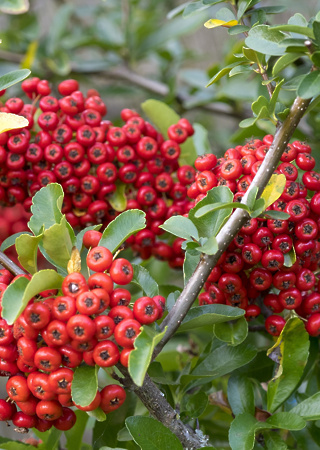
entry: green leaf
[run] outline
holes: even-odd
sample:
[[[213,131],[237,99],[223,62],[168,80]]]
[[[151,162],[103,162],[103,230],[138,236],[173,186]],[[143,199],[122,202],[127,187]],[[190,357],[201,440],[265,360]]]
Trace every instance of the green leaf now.
[[[267,418],[266,421],[267,424],[272,426],[272,428],[277,428],[289,430],[298,430],[303,429],[306,425],[305,420],[297,414],[291,412],[279,412]]]
[[[286,444],[282,439],[280,435],[272,431],[266,431],[262,433],[264,434],[263,435],[266,447],[267,450],[287,450],[288,448]]]
[[[255,207],[254,206],[256,198],[259,188],[256,186],[255,186],[250,189],[248,195],[246,203],[250,211],[251,210]]]
[[[251,361],[256,356],[257,352],[255,348],[245,343],[245,342],[235,347],[226,344],[214,349],[206,358],[199,363],[191,373],[192,378],[210,377],[210,379],[217,378],[229,373]]]
[[[314,52],[310,55],[310,56],[312,63],[319,68],[320,66],[320,51],[316,51]]]
[[[301,53],[286,53],[277,60],[272,69],[272,75],[275,76],[277,75],[288,66],[301,57]]]
[[[235,35],[240,34],[246,32],[250,30],[250,27],[242,25],[236,25],[228,29],[228,34],[231,35]]]
[[[234,320],[241,318],[245,313],[245,311],[239,308],[218,304],[209,305],[197,306],[190,309],[184,319],[177,332],[183,332],[188,331],[192,329]]]
[[[44,231],[43,236],[42,245],[46,253],[54,263],[55,265],[66,269],[69,260],[71,256],[71,253],[74,242],[70,235],[68,223],[65,216],[63,216],[60,223],[54,224],[49,228]]]
[[[2,299],[2,317],[7,321],[9,325],[13,324],[23,311],[31,298],[43,291],[49,289],[60,289],[64,278],[55,271],[51,269],[46,269],[35,273],[30,281],[23,277],[18,278],[14,283],[10,284],[4,293]]]
[[[4,252],[6,250],[12,246],[16,244],[15,243],[16,240],[19,236],[27,234],[27,235],[32,236],[32,233],[27,231],[23,231],[14,234],[10,236],[6,239],[2,241],[2,243],[0,247],[0,251]]]
[[[170,126],[177,123],[181,117],[177,113],[166,104],[158,100],[150,99],[142,103],[141,107],[144,112],[147,116],[160,131],[163,136],[167,139],[167,131]],[[193,163],[197,156],[197,153],[193,143],[193,140],[189,138],[186,142],[180,145],[181,151],[179,161],[181,165],[188,164],[193,164]]]
[[[102,224],[98,224],[98,225],[89,226],[80,231],[76,236],[76,243],[75,245],[79,251],[81,251],[83,244],[83,237],[86,232],[91,230],[95,230],[99,231],[102,226]]]
[[[251,7],[251,5],[253,2],[253,0],[242,0],[238,3],[237,8],[238,6],[237,18],[238,22],[240,20],[246,11],[247,10]]]
[[[317,70],[311,72],[303,77],[298,87],[297,91],[297,95],[298,95],[302,98],[306,99],[314,97],[320,94],[320,72]]]
[[[153,296],[159,295],[159,286],[150,274],[148,270],[144,267],[140,266],[141,265],[132,264],[133,270],[134,268],[134,273],[132,282],[140,286],[146,296],[151,297],[155,297]]]
[[[183,450],[182,444],[176,436],[166,427],[158,421],[150,417],[136,416],[132,417],[128,417],[125,422],[127,428],[137,445],[139,445],[142,450],[162,450],[166,449],[175,450]]]
[[[106,415],[100,407],[99,407],[92,411],[87,411],[87,415],[94,418],[96,421],[100,422],[104,422],[106,419]]]
[[[314,39],[314,34],[312,29],[308,27],[301,26],[292,24],[283,24],[281,25],[273,26],[268,29],[273,30],[277,30],[285,32],[292,32],[300,34],[308,37],[312,39]]]
[[[294,247],[288,252],[289,253],[284,254],[284,266],[287,267],[292,267],[292,266],[296,261],[296,255]]]
[[[305,77],[304,73],[303,75],[299,75],[295,77],[294,77],[285,83],[282,87],[285,90],[291,91],[295,91],[297,89],[301,82]]]
[[[1,76],[0,77],[0,90],[6,89],[15,84],[23,80],[29,76],[31,72],[27,69],[19,69],[21,70],[16,70],[5,74]],[[0,6],[0,11],[1,9],[1,4]]]
[[[318,47],[319,45],[320,47],[320,22],[318,21],[314,21],[313,24],[313,32],[315,37],[315,41]]]
[[[191,220],[183,216],[172,216],[167,220],[159,227],[170,233],[182,238],[187,239],[193,238],[197,240],[199,239],[198,231],[196,227]]]
[[[259,217],[265,210],[266,208],[266,204],[264,199],[262,198],[260,198],[255,201],[255,202],[253,210],[250,215],[253,218]]]
[[[115,191],[110,194],[108,198],[108,201],[112,207],[115,211],[121,212],[125,210],[127,205],[127,198],[125,192],[126,188],[126,184],[122,183],[116,183],[117,187]]]
[[[193,274],[196,268],[200,261],[201,254],[194,250],[189,250],[187,249],[185,253],[185,257],[183,267],[184,281],[184,285],[186,285],[190,278]]]
[[[273,412],[290,396],[299,383],[305,366],[307,362],[309,353],[309,336],[305,329],[303,321],[298,318],[294,318],[287,321],[287,322],[274,346],[268,350],[268,355],[275,351],[279,352],[279,365],[276,373],[273,379],[269,382],[267,398],[268,406],[268,411]]]
[[[211,212],[223,209],[242,209],[247,211],[250,212],[250,211],[249,207],[245,204],[236,202],[231,202],[233,203],[214,203],[210,205],[206,205],[198,209],[194,214],[195,218],[199,218]]]
[[[275,56],[279,56],[285,54],[285,49],[280,45],[281,41],[287,36],[283,32],[273,29],[266,25],[258,25],[250,29],[248,36],[245,41],[245,44],[249,47],[263,54]]]
[[[57,51],[62,49],[60,45],[62,38],[65,34],[69,24],[71,15],[75,7],[71,4],[66,4],[61,6],[57,10],[56,14],[51,18],[51,24],[47,38],[46,44],[46,54],[53,56]]]
[[[248,325],[247,321],[243,316],[241,318],[235,321],[230,321],[219,323],[214,325],[213,332],[216,337],[220,340],[229,344],[230,345],[236,346],[243,342],[246,338],[248,334]]]
[[[206,242],[200,246],[195,248],[196,251],[210,255],[214,255],[218,250],[218,244],[217,240],[215,236],[210,236],[212,237],[207,238]]]
[[[99,242],[99,245],[107,248],[113,253],[122,245],[125,240],[133,234],[146,227],[145,214],[144,212],[139,210],[134,209],[132,210],[125,211],[118,216],[112,221],[108,225],[104,231],[102,237]]]
[[[76,368],[72,382],[71,392],[72,398],[75,404],[84,407],[89,405],[94,399],[97,393],[98,385],[98,375],[99,366],[93,366],[81,365]]]
[[[216,236],[220,229],[224,224],[232,212],[232,208],[216,210],[200,218],[196,218],[195,216],[198,210],[204,206],[216,203],[232,203],[233,199],[233,195],[230,189],[225,186],[217,186],[208,191],[206,197],[196,204],[195,207],[190,210],[188,217],[194,224],[197,227],[200,237],[205,237]]]
[[[262,114],[263,115],[264,115],[263,111],[269,111],[269,101],[263,96],[259,96],[257,100],[253,102],[251,108],[253,112],[256,116],[260,118]]]
[[[264,216],[269,219],[285,220],[289,219],[290,215],[284,212],[280,211],[273,210],[269,210],[265,212]]]
[[[265,57],[265,56],[260,53],[253,50],[251,48],[243,47],[242,50],[244,56],[251,62],[255,63],[259,66],[264,63]]]
[[[299,430],[305,427],[305,421],[298,416],[293,414],[292,416],[288,413],[279,413],[270,417],[264,422],[259,422],[251,415],[246,412],[236,416],[231,425],[229,432],[229,442],[232,450],[250,450],[254,448],[255,433],[259,430],[277,428],[293,430]]]
[[[31,209],[32,215],[28,224],[29,229],[37,236],[43,231],[42,228],[47,229],[53,225],[61,222],[62,217],[61,208],[64,194],[61,185],[55,183],[51,183],[41,189],[33,196]]]
[[[228,401],[232,409],[232,411],[235,416],[242,413],[248,413],[254,415],[255,409],[255,404],[253,384],[247,377],[239,375],[232,375],[228,381],[227,396],[228,394]]]
[[[0,4],[0,10],[2,13],[9,14],[21,14],[26,13],[29,9],[29,0],[2,0]]]
[[[38,246],[43,236],[43,233],[38,236],[33,236],[25,233],[17,237],[15,243],[19,261],[26,271],[32,274],[37,273],[37,256]]]
[[[181,412],[185,412],[188,416],[193,418],[198,417],[204,412],[207,406],[208,402],[208,395],[203,392],[199,392],[193,395],[184,395],[180,406],[180,410]]]
[[[290,410],[291,413],[293,413],[297,414],[306,420],[319,420],[320,418],[320,392],[317,392],[317,393],[308,398],[300,403]]]
[[[244,61],[237,61],[225,67],[218,72],[211,78],[206,86],[207,87],[218,81],[225,76],[235,67],[241,64],[243,64],[246,62]]]
[[[84,435],[86,425],[89,418],[86,412],[80,410],[76,410],[75,413],[77,417],[76,423],[71,429],[64,432],[67,440],[66,447],[69,450],[81,450],[83,433]]]
[[[198,123],[194,123],[193,126],[194,130],[194,134],[192,137],[195,149],[196,149],[197,155],[202,155],[208,153],[212,153],[210,142],[208,138],[208,130],[202,125]]]
[[[153,351],[155,347],[161,340],[166,332],[166,327],[163,332],[159,333],[150,327],[144,326],[141,332],[137,337],[134,342],[135,350],[132,351],[129,356],[129,372],[134,382],[138,386],[142,386],[146,373],[151,362]]]

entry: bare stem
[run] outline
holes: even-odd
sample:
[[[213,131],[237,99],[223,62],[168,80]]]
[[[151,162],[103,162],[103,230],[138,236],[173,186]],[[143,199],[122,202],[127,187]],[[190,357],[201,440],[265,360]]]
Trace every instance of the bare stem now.
[[[167,326],[167,330],[164,337],[155,349],[153,357],[156,357],[178,328],[197,297],[211,271],[215,266],[221,255],[227,248],[242,226],[249,218],[247,211],[241,209],[237,209],[217,235],[218,246],[219,250],[215,255],[202,255],[201,259],[194,273],[178,298],[174,306],[161,324],[161,331]],[[276,168],[281,156],[287,145],[294,131],[310,103],[310,99],[307,100],[297,97],[286,119],[278,129],[275,135],[274,140],[259,170],[248,190],[243,198],[242,202],[245,203],[250,192],[256,187],[258,187],[258,198],[265,188],[271,176]]]
[[[17,275],[24,274],[26,273],[9,258],[2,252],[0,250],[0,264],[5,268],[10,271],[13,275]]]
[[[153,417],[159,421],[176,435],[185,449],[192,450],[203,447],[205,444],[201,438],[197,435],[193,429],[181,421],[178,414],[165,399],[164,395],[153,382],[148,375],[146,376],[142,387],[138,387],[133,383],[127,370],[122,366],[118,365],[119,370],[123,373],[124,377],[121,382],[127,389],[131,389],[137,395]]]

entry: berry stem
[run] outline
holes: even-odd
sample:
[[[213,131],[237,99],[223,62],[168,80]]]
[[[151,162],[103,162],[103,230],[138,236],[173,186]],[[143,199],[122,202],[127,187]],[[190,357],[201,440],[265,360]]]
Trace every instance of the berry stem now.
[[[207,255],[203,254],[195,271],[185,287],[171,310],[160,326],[162,331],[166,327],[168,328],[164,337],[155,349],[153,356],[155,358],[177,330],[196,299],[210,273],[217,263],[221,255],[225,251],[240,229],[249,218],[248,212],[241,209],[237,209],[220,231],[216,237],[218,242],[218,252],[213,255]],[[277,130],[272,144],[261,166],[261,167],[243,198],[242,203],[246,203],[249,193],[257,187],[258,187],[257,199],[260,197],[272,175],[292,135],[304,114],[311,100],[297,97],[294,102],[287,117]]]

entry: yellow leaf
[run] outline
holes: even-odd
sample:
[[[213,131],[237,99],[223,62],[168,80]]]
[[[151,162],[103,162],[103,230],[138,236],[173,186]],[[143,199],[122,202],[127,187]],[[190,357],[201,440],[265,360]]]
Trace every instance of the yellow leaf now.
[[[29,45],[25,56],[21,63],[21,68],[29,69],[31,68],[35,58],[38,47],[38,41],[32,41]]]
[[[29,122],[28,121],[25,117],[10,113],[8,113],[0,112],[0,133],[1,133],[14,129],[24,128],[24,127],[28,126]]]
[[[223,27],[229,28],[234,26],[237,25],[238,25],[238,21],[236,20],[225,21],[217,19],[210,19],[203,25],[208,29],[222,26]]]
[[[70,260],[68,261],[67,268],[68,274],[74,273],[76,272],[80,273],[81,271],[81,259],[79,250],[75,247],[73,247],[72,250]]]
[[[270,179],[268,183],[261,196],[265,201],[266,203],[265,208],[269,207],[272,204],[281,196],[284,190],[286,182],[286,178],[284,174],[273,174]]]

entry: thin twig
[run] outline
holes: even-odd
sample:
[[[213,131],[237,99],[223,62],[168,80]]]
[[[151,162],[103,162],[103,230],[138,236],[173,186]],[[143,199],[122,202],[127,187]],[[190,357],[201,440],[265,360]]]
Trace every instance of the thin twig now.
[[[2,252],[0,250],[0,264],[5,268],[10,271],[13,275],[17,275],[24,274],[27,273],[24,271],[18,266],[9,258]]]
[[[201,259],[195,271],[185,287],[171,310],[160,326],[162,331],[167,326],[165,336],[155,349],[153,357],[157,356],[179,327],[187,313],[196,299],[211,271],[214,268],[223,252],[226,251],[231,242],[245,222],[249,219],[249,215],[247,211],[241,209],[237,209],[220,231],[216,237],[218,242],[218,252],[214,255],[202,255]],[[251,191],[258,187],[258,192],[257,199],[261,195],[276,168],[281,156],[287,145],[294,131],[310,103],[310,99],[307,100],[297,97],[286,119],[276,132],[273,142],[259,170],[248,190],[243,198],[242,203],[246,203],[247,198]]]

